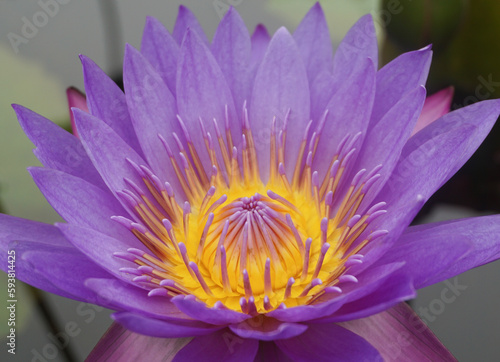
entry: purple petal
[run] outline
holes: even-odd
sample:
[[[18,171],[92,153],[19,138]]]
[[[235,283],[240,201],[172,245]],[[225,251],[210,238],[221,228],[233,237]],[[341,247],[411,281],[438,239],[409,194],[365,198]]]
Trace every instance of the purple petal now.
[[[421,225],[409,228],[396,244],[396,250],[403,250],[403,245],[412,243],[416,244],[418,239],[420,245],[424,246],[428,239],[433,240],[442,254],[445,249],[446,253],[459,254],[452,248],[464,249],[463,243],[472,247],[472,250],[459,259],[442,269],[442,273],[431,275],[429,274],[427,279],[423,280],[420,285],[415,284],[418,288],[437,283],[457,275],[468,270],[493,261],[500,258],[500,245],[499,234],[500,220],[498,215],[488,216]]]
[[[319,323],[338,322],[362,318],[375,314],[390,308],[399,303],[416,297],[416,292],[411,277],[406,275],[392,275],[384,281],[380,287],[372,293],[364,297],[342,306],[333,316],[317,321]]]
[[[110,308],[114,306],[110,301],[100,299],[95,292],[85,287],[84,283],[87,278],[109,278],[111,275],[92,262],[84,255],[72,247],[68,248],[55,247],[46,245],[34,244],[28,245],[23,242],[24,252],[19,251],[20,259],[32,265],[35,272],[45,277],[52,284],[56,287],[72,295],[72,299],[88,302]]]
[[[317,124],[324,112],[327,106],[333,95],[335,90],[332,86],[333,82],[333,75],[328,71],[322,71],[310,84],[311,114],[311,118],[313,121],[313,129]]]
[[[390,175],[393,168],[401,153],[402,148],[408,139],[413,128],[417,120],[425,100],[426,92],[424,87],[418,87],[401,98],[382,118],[371,130],[363,145],[361,153],[358,157],[358,170],[363,168],[370,170],[379,164],[384,166],[379,172],[381,175]]]
[[[88,361],[139,361],[143,360],[154,361],[162,360],[169,361],[176,355],[178,351],[186,345],[192,338],[156,338],[134,333],[126,329],[118,323],[114,322],[97,344],[87,358]]]
[[[175,356],[172,362],[211,361],[215,362],[224,361],[244,362],[245,361],[252,362],[256,356],[259,344],[258,340],[247,339],[243,339],[226,330],[223,330],[206,336],[196,337]]]
[[[334,80],[332,87],[337,89],[351,77],[360,68],[364,68],[366,63],[367,58],[371,59],[375,69],[377,69],[378,53],[378,46],[372,16],[368,14],[359,19],[349,31],[339,45],[335,53],[333,64],[333,76]]]
[[[114,252],[124,252],[129,247],[140,247],[140,245],[127,245],[121,240],[116,239],[91,229],[85,228],[70,224],[57,224],[57,226],[68,240],[78,249],[95,263],[99,265],[117,278],[129,282],[133,278],[119,271],[120,268],[134,266],[131,262],[126,261],[113,256]]]
[[[35,250],[39,248],[64,248],[65,250],[72,247],[56,227],[51,225],[15,217],[3,214],[0,214],[0,269],[8,273],[8,265],[9,256],[12,261],[12,256],[19,259],[25,250]],[[42,289],[55,294],[74,299],[73,295],[55,286],[44,276],[38,273],[30,263],[19,262],[15,264],[16,278],[37,288]]]
[[[128,178],[138,185],[143,184],[142,180],[126,159],[129,159],[139,165],[146,165],[142,158],[122,139],[108,126],[100,120],[84,112],[74,109],[75,120],[82,142],[94,165],[99,172],[109,188],[114,193],[130,188],[123,178]]]
[[[429,124],[443,116],[449,112],[454,93],[454,87],[448,87],[427,97],[425,102],[420,116],[412,132],[412,135],[429,125]]]
[[[500,112],[500,101],[493,100],[479,103],[450,113],[433,123],[411,138],[403,149],[401,157],[394,169],[393,173],[380,193],[379,198],[388,204],[388,211],[408,205],[408,199],[413,199],[418,195],[422,200],[426,200],[458,170],[472,154],[487,135]]]
[[[473,124],[476,128],[469,136],[463,146],[459,148],[460,152],[457,156],[457,160],[451,169],[448,175],[448,179],[455,174],[479,147],[490,132],[500,113],[500,100],[496,99],[483,101],[449,113],[442,117],[426,128],[429,132],[421,132],[421,137],[412,137],[418,145],[418,139],[426,139],[430,135],[435,134],[443,130],[452,127],[457,127],[462,124]]]
[[[171,93],[175,95],[176,85],[177,59],[178,59],[179,47],[171,35],[159,21],[153,17],[147,17],[141,45],[141,52],[161,76],[163,80],[168,87]]]
[[[10,241],[22,240],[26,240],[54,246],[69,247],[72,245],[64,238],[59,229],[52,225],[30,220],[20,218],[0,213],[0,246],[5,247]],[[7,253],[2,254],[4,257]]]
[[[184,320],[189,319],[186,315],[179,311],[169,300],[164,297],[154,296],[149,297],[147,291],[139,288],[122,282],[116,279],[93,278],[85,280],[85,286],[96,293],[101,300],[111,303],[118,309],[129,311],[148,317],[172,321]]]
[[[367,318],[341,323],[340,325],[362,337],[378,350],[384,359],[390,361],[397,360],[420,361],[454,361],[456,360],[434,335],[432,332],[412,310],[405,302],[400,304],[385,312],[380,313]]]
[[[231,7],[220,22],[213,39],[211,49],[214,56],[226,78],[227,83],[231,89],[236,109],[238,110],[242,109],[244,101],[249,100],[251,90],[248,85],[250,80],[249,65],[251,50],[251,45],[250,36],[243,20],[234,8]]]
[[[254,136],[257,152],[261,179],[266,183],[269,173],[269,163],[270,145],[269,138],[272,119],[276,117],[278,127],[282,128],[286,114],[290,109],[290,114],[287,126],[285,164],[288,177],[292,176],[299,149],[299,144],[303,137],[305,129],[310,117],[310,98],[308,81],[305,68],[302,62],[299,51],[292,37],[285,28],[280,28],[273,37],[270,43],[256,76],[250,107],[250,121]]]
[[[47,167],[59,170],[84,179],[102,188],[106,188],[105,184],[86,153],[80,141],[74,136],[52,122],[30,110],[18,105],[12,105],[15,111],[22,128],[26,134],[35,145],[37,147],[34,152],[40,162]]]
[[[179,45],[182,44],[185,35],[188,29],[190,29],[196,33],[206,46],[210,46],[208,40],[203,30],[198,21],[192,12],[184,5],[179,6],[179,10],[177,18],[172,35]]]
[[[308,326],[303,324],[293,323],[284,323],[273,318],[269,318],[261,315],[255,317],[237,324],[230,325],[229,328],[237,335],[243,338],[258,339],[258,340],[271,341],[281,339],[286,339],[297,336],[303,333],[307,330]]]
[[[255,358],[255,362],[265,362],[269,361],[282,362],[293,362],[293,360],[291,359],[278,348],[274,342],[259,341],[259,349]]]
[[[257,67],[261,62],[264,57],[266,51],[270,41],[270,36],[265,26],[259,23],[255,29],[251,37],[251,49],[252,53],[251,56],[251,60],[252,68]]]
[[[405,233],[377,263],[380,265],[397,261],[405,261],[404,272],[412,276],[415,288],[419,289],[432,284],[438,281],[427,282],[433,280],[435,276],[444,272],[448,273],[450,266],[460,264],[457,262],[467,256],[473,246],[472,241],[467,234],[458,233],[449,235],[456,230],[450,228],[448,233],[441,235],[436,235],[431,232],[417,233]],[[500,253],[500,247],[497,252]]]
[[[44,290],[48,292],[68,298],[75,298],[75,296],[68,292],[57,287],[52,283],[43,275],[36,271],[33,265],[27,262],[16,262],[15,269],[16,278],[36,288]],[[0,239],[0,252],[2,253],[0,256],[0,269],[8,273],[9,271],[9,265],[8,260],[12,261],[12,257],[16,257],[16,260],[21,260],[22,253],[27,250],[35,250],[39,247],[49,247],[56,248],[58,247],[48,243],[39,243],[29,240],[19,240],[15,238],[11,242],[8,237],[6,240],[3,236]],[[1,214],[0,214],[0,216],[6,216]],[[59,247],[66,249],[65,247]]]
[[[182,44],[179,59],[177,78],[177,102],[179,113],[182,118],[193,141],[193,144],[198,146],[198,153],[208,175],[210,175],[212,168],[207,152],[202,148],[205,143],[202,132],[200,130],[199,117],[203,120],[205,127],[215,140],[216,134],[212,119],[216,119],[220,128],[224,127],[226,116],[225,110],[227,106],[229,120],[233,139],[238,146],[241,135],[241,124],[237,120],[233,99],[229,88],[222,72],[210,51],[193,31],[188,30]],[[218,155],[219,169],[222,170],[222,158],[220,154],[220,150],[216,145],[215,149]]]
[[[372,227],[380,229],[390,230],[390,236],[386,237],[382,246],[373,250],[369,258],[364,259],[363,268],[379,258],[400,236],[399,232],[403,231],[402,226],[408,225],[418,212],[420,206],[459,169],[477,148],[489,132],[500,112],[500,101],[492,100],[478,103],[447,114],[419,132],[409,140],[403,149],[401,157],[395,167],[391,176],[377,197],[376,201],[387,201],[387,214],[378,219]]]
[[[282,351],[294,361],[331,361],[332,359],[344,361],[382,361],[382,358],[376,349],[363,338],[338,325],[331,323],[332,324],[311,325],[305,333],[296,337],[284,340],[279,340],[275,342]]]
[[[81,179],[59,171],[43,168],[30,168],[29,170],[36,184],[51,205],[65,221],[94,229],[100,232],[113,237],[125,240],[129,240],[129,244],[133,244],[134,236],[122,226],[110,219],[114,215],[126,215],[126,211],[122,207],[109,191],[105,191]]]
[[[303,305],[295,307],[283,309],[277,309],[266,314],[268,316],[286,322],[301,322],[326,317],[332,315],[346,303],[363,297],[377,290],[388,278],[399,270],[405,263],[393,263],[393,264],[372,268],[362,274],[357,275],[359,282],[345,285],[341,287],[343,291],[341,295],[335,297],[321,298],[312,305]]]
[[[192,318],[209,324],[218,325],[225,325],[233,323],[239,323],[251,317],[249,315],[226,309],[212,308],[208,308],[205,303],[198,301],[190,296],[179,295],[171,299],[172,303],[181,311]]]
[[[133,332],[153,337],[166,338],[177,338],[199,336],[214,333],[223,327],[215,327],[202,322],[194,321],[177,322],[154,319],[145,317],[138,314],[127,312],[118,312],[111,315],[114,320]]]
[[[88,107],[92,115],[102,120],[109,126],[131,147],[138,152],[141,152],[140,147],[131,122],[126,103],[124,94],[116,84],[116,83],[107,76],[102,69],[101,69],[90,59],[82,55],[80,57],[82,62],[85,88],[87,99]]]
[[[183,140],[183,133],[176,117],[176,103],[175,99],[159,75],[143,56],[136,50],[128,45],[125,52],[124,67],[124,83],[127,102],[134,127],[142,149],[146,158],[154,173],[162,180],[168,181],[174,188],[176,194],[183,195],[182,188],[163,144],[158,135],[162,135],[169,145],[175,145],[174,132]]]
[[[296,29],[293,35],[301,54],[306,68],[309,81],[312,82],[320,72],[325,72],[331,73],[333,66],[333,55],[332,42],[330,38],[328,26],[325,17],[324,13],[318,1],[309,11]]]
[[[347,135],[353,136],[359,132],[363,132],[362,136],[363,138],[369,121],[375,93],[375,76],[376,74],[373,62],[368,59],[365,62],[363,67],[358,68],[351,78],[333,95],[327,106],[328,114],[323,128],[321,132],[316,154],[321,156],[315,157],[313,164],[314,169],[320,171],[320,179],[324,177],[330,166],[335,152],[343,138]],[[351,111],[356,108],[356,112]]]
[[[383,67],[377,74],[377,81],[376,94],[371,121],[371,126],[375,125],[391,107],[397,103],[401,97],[405,95],[408,91],[413,91],[416,87],[425,85],[432,57],[432,52],[429,46],[420,50],[404,53]]]
[[[424,87],[419,87],[404,96],[384,115],[380,121],[371,128],[369,135],[365,140],[355,168],[355,170],[365,169],[370,170],[374,169],[377,165],[381,164],[382,168],[378,172],[381,176],[377,184],[372,187],[366,195],[361,206],[361,210],[372,201],[390,176],[401,154],[403,147],[410,136],[421,110],[425,100],[426,92]]]

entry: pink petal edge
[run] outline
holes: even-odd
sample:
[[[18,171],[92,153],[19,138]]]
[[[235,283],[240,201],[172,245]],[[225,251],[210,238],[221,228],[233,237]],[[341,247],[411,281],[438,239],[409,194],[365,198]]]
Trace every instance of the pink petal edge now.
[[[413,135],[433,122],[448,113],[449,113],[451,104],[454,94],[454,87],[451,86],[441,90],[427,97],[424,104],[422,111],[412,132],[411,135]]]
[[[88,113],[89,111],[86,100],[86,96],[80,91],[74,87],[69,87],[66,91],[70,118],[71,124],[72,133],[78,138],[78,133],[76,127],[73,113],[70,108],[77,108]]]

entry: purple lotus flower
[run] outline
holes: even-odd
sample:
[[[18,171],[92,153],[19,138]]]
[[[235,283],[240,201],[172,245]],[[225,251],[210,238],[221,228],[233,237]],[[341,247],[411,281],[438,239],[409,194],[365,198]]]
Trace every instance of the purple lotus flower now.
[[[231,347],[233,360],[253,360],[258,352],[296,359],[380,360],[380,352],[360,336],[338,323],[374,315],[416,295],[414,291],[495,259],[500,252],[498,215],[412,227],[407,227],[428,198],[462,166],[486,136],[500,112],[500,100],[484,101],[439,117],[448,110],[432,107],[439,115],[427,119],[412,136],[426,98],[425,83],[431,60],[430,47],[403,54],[377,71],[377,45],[371,15],[360,18],[333,54],[327,26],[319,4],[311,9],[293,35],[282,27],[270,38],[261,25],[251,37],[238,13],[232,8],[222,20],[210,44],[192,14],[182,6],[172,36],[156,19],[148,18],[140,52],[127,45],[124,62],[124,93],[89,58],[82,56],[88,112],[73,108],[79,139],[26,108],[14,106],[21,125],[36,146],[35,153],[46,167],[29,169],[37,186],[66,222],[53,226],[0,214],[2,258],[13,248],[18,258],[17,277],[31,285],[70,298],[99,304],[117,311],[112,317],[127,329],[144,335],[167,338],[196,337],[175,356],[178,361],[208,357],[219,361],[228,355],[227,336],[240,338]]]

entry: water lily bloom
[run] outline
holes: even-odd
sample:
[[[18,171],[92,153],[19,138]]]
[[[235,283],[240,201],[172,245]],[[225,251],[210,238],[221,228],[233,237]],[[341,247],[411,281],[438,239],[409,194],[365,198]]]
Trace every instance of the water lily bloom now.
[[[293,34],[281,27],[271,38],[261,25],[251,37],[236,10],[228,10],[210,43],[191,12],[182,6],[172,35],[155,18],[148,18],[140,51],[127,45],[124,62],[124,93],[89,58],[81,56],[88,111],[76,92],[69,93],[71,103],[85,109],[72,108],[78,139],[25,107],[13,106],[44,167],[29,170],[42,193],[66,222],[54,226],[4,215],[0,215],[2,258],[15,249],[17,276],[28,284],[67,297],[115,309],[113,320],[133,332],[161,338],[195,337],[175,356],[176,360],[195,360],[199,358],[251,360],[268,350],[276,356],[298,360],[379,360],[382,354],[362,337],[339,323],[374,315],[416,296],[416,290],[496,259],[500,255],[499,216],[493,216],[408,227],[426,200],[464,164],[489,132],[500,112],[500,100],[484,101],[428,121],[414,132],[426,98],[425,83],[433,53],[429,47],[403,54],[379,70],[376,38],[371,15],[364,16],[353,26],[334,54],[322,9],[316,3]]]

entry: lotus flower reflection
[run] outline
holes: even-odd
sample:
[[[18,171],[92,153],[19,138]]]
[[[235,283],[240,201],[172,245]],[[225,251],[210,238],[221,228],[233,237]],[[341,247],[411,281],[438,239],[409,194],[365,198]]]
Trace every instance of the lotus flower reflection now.
[[[364,16],[349,32],[334,55],[321,7],[315,4],[292,36],[282,27],[271,38],[260,25],[251,38],[242,20],[233,8],[224,16],[210,45],[192,14],[182,6],[172,36],[156,19],[148,18],[140,52],[128,45],[124,61],[124,94],[90,59],[82,56],[87,105],[72,109],[79,139],[22,106],[13,106],[24,129],[36,146],[35,153],[46,167],[29,169],[37,185],[67,223],[54,226],[1,215],[3,249],[15,249],[19,259],[17,277],[35,286],[63,296],[96,303],[118,311],[112,317],[131,331],[157,337],[197,336],[177,356],[178,360],[192,358],[207,345],[216,346],[213,358],[226,353],[222,332],[244,338],[234,348],[239,360],[254,360],[261,341],[274,341],[277,353],[296,359],[320,357],[325,352],[342,359],[381,358],[375,347],[337,323],[372,315],[415,296],[415,290],[495,259],[499,251],[497,216],[413,227],[407,227],[427,199],[464,164],[488,133],[500,111],[499,101],[485,101],[447,114],[450,98],[449,91],[433,97],[419,121],[426,97],[424,85],[431,60],[430,47],[401,55],[377,72],[377,46],[371,16]],[[83,103],[76,94],[70,93],[71,104]]]

